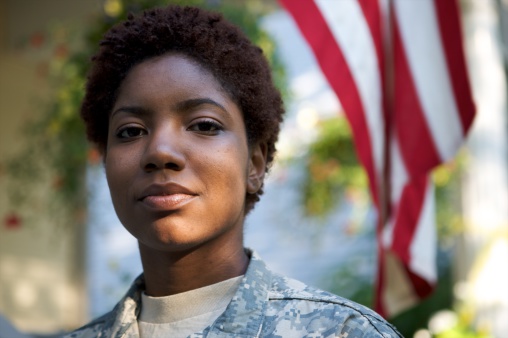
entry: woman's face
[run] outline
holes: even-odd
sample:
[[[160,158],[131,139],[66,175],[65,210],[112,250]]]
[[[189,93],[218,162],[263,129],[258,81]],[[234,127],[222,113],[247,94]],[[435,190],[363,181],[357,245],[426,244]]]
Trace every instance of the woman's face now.
[[[146,60],[134,67],[128,74],[122,84],[110,117],[105,165],[107,178],[115,210],[126,229],[137,238],[141,245],[157,250],[172,251],[188,250],[203,245],[213,245],[219,248],[230,244],[241,245],[246,192],[256,193],[263,178],[265,162],[264,147],[257,145],[249,149],[242,114],[238,106],[229,98],[213,75],[189,58],[176,54],[170,54]]]

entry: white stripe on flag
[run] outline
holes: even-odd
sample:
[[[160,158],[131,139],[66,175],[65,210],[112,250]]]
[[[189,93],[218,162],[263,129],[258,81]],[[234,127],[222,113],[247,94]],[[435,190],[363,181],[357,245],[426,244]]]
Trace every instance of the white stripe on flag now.
[[[344,0],[338,1],[316,0],[315,2],[328,25],[343,53],[356,84],[363,106],[371,138],[371,145],[376,176],[380,177],[383,169],[384,127],[384,122],[382,112],[382,88],[376,53],[371,34],[360,6],[356,0]]]
[[[453,157],[463,140],[462,126],[455,101],[450,81],[448,69],[445,58],[433,1],[419,1],[393,0],[395,18],[399,24],[401,36],[413,78],[429,129],[442,161],[448,160]]]
[[[436,256],[437,248],[437,239],[435,219],[435,210],[434,187],[430,178],[426,188],[426,193],[422,210],[419,216],[417,228],[412,240],[410,247],[410,259],[409,266],[411,271],[417,274],[429,282],[434,284],[437,280]]]
[[[391,161],[390,184],[391,182],[390,203],[392,207],[391,214],[383,230],[382,237],[383,235],[383,243],[385,248],[390,248],[393,241],[393,233],[396,219],[394,218],[397,214],[397,207],[400,201],[404,187],[408,180],[407,172],[402,159],[398,143],[395,140],[395,138],[391,138],[390,143]]]

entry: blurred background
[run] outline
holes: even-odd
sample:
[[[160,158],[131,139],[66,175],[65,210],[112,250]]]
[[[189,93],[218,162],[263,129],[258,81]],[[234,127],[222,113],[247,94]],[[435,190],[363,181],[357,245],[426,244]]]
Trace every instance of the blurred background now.
[[[99,154],[86,143],[78,113],[88,61],[104,31],[131,11],[171,3],[183,3],[209,7],[222,12],[241,27],[264,50],[272,65],[276,82],[283,93],[288,111],[278,145],[278,158],[268,177],[264,196],[246,221],[246,246],[255,249],[274,270],[372,307],[376,266],[375,211],[371,204],[366,176],[356,157],[350,130],[338,100],[323,76],[310,50],[290,16],[274,1],[193,0],[189,1],[137,0],[0,0],[0,223],[0,337],[49,336],[76,328],[112,308],[141,270],[136,241],[121,226],[113,210]],[[439,283],[431,297],[390,319],[406,337],[508,337],[508,138],[506,70],[508,38],[508,0],[461,0],[460,4],[466,55],[477,112],[467,143],[453,161],[435,169],[432,177],[436,188]]]

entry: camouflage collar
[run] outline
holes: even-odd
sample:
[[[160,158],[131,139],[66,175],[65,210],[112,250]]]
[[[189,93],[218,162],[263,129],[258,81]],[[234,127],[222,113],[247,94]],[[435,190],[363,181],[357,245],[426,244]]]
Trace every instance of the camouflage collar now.
[[[258,337],[260,333],[266,306],[267,306],[272,280],[272,274],[267,268],[265,264],[253,250],[245,249],[250,258],[250,262],[244,278],[233,298],[223,314],[218,318],[214,324],[205,331],[205,337],[218,337],[233,336]]]
[[[267,268],[265,264],[253,250],[246,249],[250,262],[247,271],[235,295],[223,314],[209,327],[203,332],[205,337],[222,337],[233,336],[258,337],[260,333],[264,314],[272,281],[272,274]],[[139,337],[137,322],[141,307],[141,293],[145,288],[144,276],[140,275],[136,279],[123,299],[119,302],[111,313],[104,318],[104,327],[111,327],[108,337]]]

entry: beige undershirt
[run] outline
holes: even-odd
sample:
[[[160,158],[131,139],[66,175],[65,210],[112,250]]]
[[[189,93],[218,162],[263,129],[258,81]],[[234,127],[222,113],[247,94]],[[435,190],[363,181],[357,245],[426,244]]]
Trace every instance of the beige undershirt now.
[[[239,276],[218,283],[190,291],[163,297],[151,297],[142,292],[141,311],[138,321],[140,338],[156,337],[170,337],[175,338],[182,337],[186,337],[194,333],[200,332],[210,325],[223,313],[233,297],[242,280],[243,276]]]

